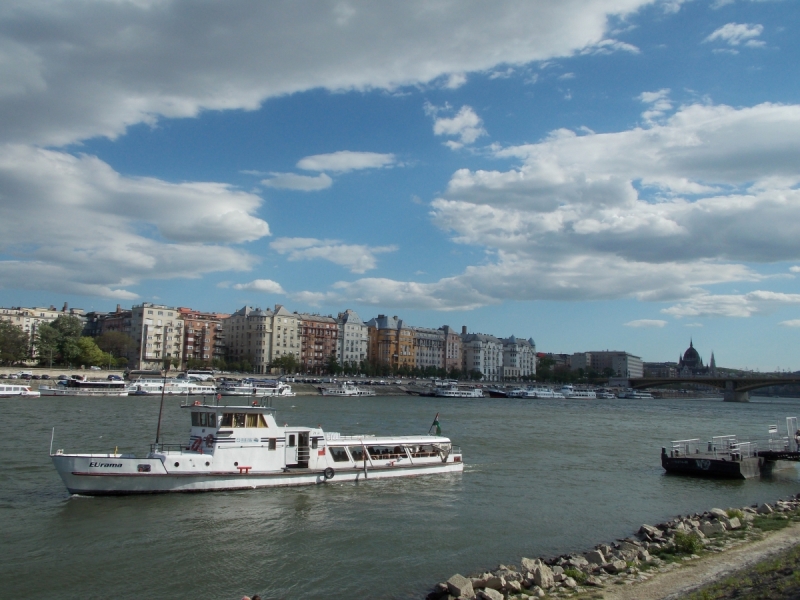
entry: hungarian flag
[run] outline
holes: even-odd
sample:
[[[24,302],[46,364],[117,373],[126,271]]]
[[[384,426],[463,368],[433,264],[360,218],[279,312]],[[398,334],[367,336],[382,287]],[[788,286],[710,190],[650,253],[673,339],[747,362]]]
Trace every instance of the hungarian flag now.
[[[429,429],[429,434],[431,429],[436,428],[436,435],[441,435],[441,429],[439,421],[439,414],[438,411],[431,426]]]

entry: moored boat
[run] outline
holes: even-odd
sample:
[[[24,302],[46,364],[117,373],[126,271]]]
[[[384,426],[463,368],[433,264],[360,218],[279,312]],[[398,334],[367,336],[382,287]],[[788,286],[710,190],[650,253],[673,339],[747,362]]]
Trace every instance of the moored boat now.
[[[192,492],[319,484],[332,479],[350,481],[366,479],[461,472],[463,467],[461,450],[448,438],[438,435],[386,436],[359,435],[347,436],[310,427],[279,426],[274,417],[274,409],[263,404],[246,406],[212,406],[196,402],[182,406],[192,421],[188,439],[182,444],[152,443],[149,454],[139,457],[133,454],[68,454],[61,450],[49,450],[54,465],[70,493],[86,495],[113,495],[176,492]]]
[[[597,396],[595,391],[591,390],[576,388],[571,385],[564,385],[561,389],[561,394],[568,399],[596,399]]]
[[[321,388],[322,396],[329,396],[352,397],[359,396],[376,396],[375,390],[360,388],[351,382],[342,382],[339,386],[333,387],[327,387]]]
[[[456,384],[451,384],[446,386],[438,387],[435,392],[435,396],[440,397],[480,398],[484,398],[483,391],[479,388],[459,386]]]
[[[41,393],[33,390],[28,386],[24,385],[4,384],[0,384],[0,398],[22,397],[26,397],[30,398],[35,397],[40,397]]]
[[[128,389],[125,381],[103,379],[99,380],[76,376],[59,382],[54,386],[40,386],[39,391],[42,396],[98,396],[123,397],[128,395]]]
[[[217,395],[217,388],[213,383],[200,381],[191,379],[167,378],[139,378],[128,385],[128,390],[131,395],[161,395],[163,390],[164,395]]]

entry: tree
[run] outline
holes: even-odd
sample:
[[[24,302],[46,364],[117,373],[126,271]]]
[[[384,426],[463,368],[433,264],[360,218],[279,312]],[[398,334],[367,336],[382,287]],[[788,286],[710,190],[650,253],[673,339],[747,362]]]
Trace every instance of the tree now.
[[[51,365],[54,360],[58,363],[58,344],[60,336],[58,331],[49,324],[43,324],[38,327],[35,344],[40,364],[44,364]]]
[[[79,318],[71,315],[61,315],[51,323],[40,326],[37,338],[37,350],[41,361],[49,361],[51,356],[57,362],[64,364],[71,364],[76,363],[80,360],[81,349],[78,344],[83,326]]]
[[[24,360],[28,357],[29,338],[28,334],[19,327],[7,321],[0,321],[0,364],[12,364]]]
[[[293,373],[297,371],[298,367],[298,362],[294,354],[286,354],[273,360],[271,364],[271,368],[278,368],[283,369],[284,373]]]
[[[96,345],[103,351],[112,354],[117,357],[127,356],[129,351],[136,347],[136,342],[129,336],[121,332],[115,331],[108,331],[96,338]]]
[[[332,353],[328,358],[326,362],[326,369],[329,374],[336,375],[343,371],[336,358],[335,354]]]
[[[83,365],[94,365],[109,364],[111,357],[100,349],[95,342],[93,338],[89,337],[82,337],[77,340],[76,345],[79,351],[78,356],[78,362]]]

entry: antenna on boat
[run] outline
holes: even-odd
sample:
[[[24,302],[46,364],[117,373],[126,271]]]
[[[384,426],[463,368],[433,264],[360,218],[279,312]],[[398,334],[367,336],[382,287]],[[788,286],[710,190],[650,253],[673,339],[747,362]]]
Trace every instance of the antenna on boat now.
[[[170,363],[168,359],[164,359],[164,374],[162,388],[161,393],[161,397],[156,437],[155,441],[156,445],[159,443],[163,409],[164,401],[164,396],[166,385],[167,374],[170,367]]]

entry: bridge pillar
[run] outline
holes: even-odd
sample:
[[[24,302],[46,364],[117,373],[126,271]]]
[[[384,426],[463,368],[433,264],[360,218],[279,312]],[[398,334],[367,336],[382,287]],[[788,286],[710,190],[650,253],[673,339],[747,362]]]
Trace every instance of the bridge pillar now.
[[[749,392],[736,390],[735,382],[730,380],[726,382],[723,398],[723,401],[728,402],[749,402]]]

